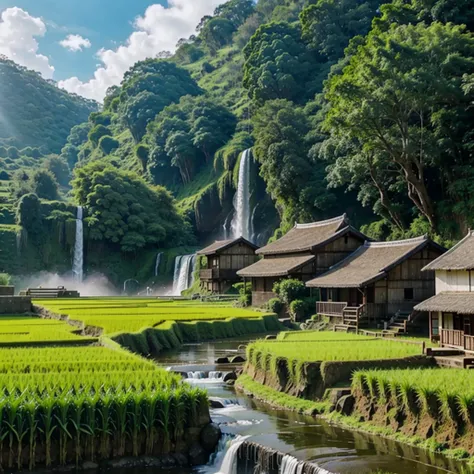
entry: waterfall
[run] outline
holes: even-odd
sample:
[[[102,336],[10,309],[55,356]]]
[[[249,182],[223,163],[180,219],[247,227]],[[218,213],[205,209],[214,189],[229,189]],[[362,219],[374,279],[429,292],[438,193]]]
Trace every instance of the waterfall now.
[[[251,196],[250,187],[250,173],[252,157],[250,149],[244,151],[241,157],[239,171],[238,188],[234,198],[234,205],[235,211],[231,226],[233,238],[243,237],[246,239],[251,239],[251,219],[250,200]]]
[[[279,474],[332,474],[328,471],[320,467],[316,464],[304,461],[299,460],[290,455],[284,455],[282,459],[279,471]]]
[[[195,254],[191,255],[185,255],[176,257],[175,264],[173,287],[173,296],[180,296],[183,291],[189,288],[194,282],[194,278],[193,274],[195,266],[196,259],[196,255]]]
[[[158,252],[155,263],[154,276],[157,277],[159,272],[159,265],[160,267],[161,259],[163,254],[161,251],[159,254]]]
[[[217,474],[237,474],[237,456],[239,449],[248,437],[249,436],[237,436],[232,442],[225,455],[221,465]]]
[[[73,269],[72,268],[74,281],[79,282],[79,283],[83,281],[83,249],[84,245],[83,238],[83,209],[80,205],[77,209],[76,228],[76,233],[74,254]]]

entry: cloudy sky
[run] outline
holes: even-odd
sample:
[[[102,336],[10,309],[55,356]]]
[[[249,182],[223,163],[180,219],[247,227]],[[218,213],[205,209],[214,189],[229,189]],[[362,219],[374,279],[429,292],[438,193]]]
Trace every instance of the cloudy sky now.
[[[56,80],[61,88],[101,101],[108,87],[119,84],[124,74],[136,61],[151,57],[164,50],[173,50],[177,41],[192,34],[196,25],[203,16],[212,12],[223,0],[0,0],[0,53],[29,68],[39,72],[46,78]]]

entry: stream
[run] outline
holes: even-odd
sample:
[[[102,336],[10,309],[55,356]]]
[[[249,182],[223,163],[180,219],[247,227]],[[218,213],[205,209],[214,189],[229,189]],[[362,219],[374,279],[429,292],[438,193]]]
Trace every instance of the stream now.
[[[321,468],[320,472],[347,474],[374,472],[378,470],[389,473],[400,474],[416,474],[457,473],[462,472],[461,464],[439,455],[435,455],[422,450],[379,437],[349,430],[329,423],[321,419],[275,409],[239,393],[222,382],[218,372],[232,370],[232,366],[215,364],[216,358],[235,355],[239,346],[249,341],[240,339],[225,341],[186,345],[178,351],[169,352],[158,358],[158,364],[176,371],[188,373],[189,382],[208,390],[210,397],[223,400],[225,407],[211,410],[213,421],[219,424],[225,436],[214,464],[186,471],[180,468],[179,474],[233,474],[224,460],[225,450],[232,446],[231,437],[244,436],[247,440],[290,455],[298,460],[311,461]],[[285,469],[285,473],[298,471]],[[212,378],[204,378],[210,373]]]

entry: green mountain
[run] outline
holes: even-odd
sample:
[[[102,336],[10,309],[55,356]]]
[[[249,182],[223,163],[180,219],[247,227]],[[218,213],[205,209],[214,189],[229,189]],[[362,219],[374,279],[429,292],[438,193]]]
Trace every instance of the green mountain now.
[[[72,127],[86,121],[90,113],[97,110],[98,106],[95,102],[68,93],[60,89],[51,81],[44,80],[38,73],[29,70],[1,56],[0,59],[0,145],[22,149],[26,147],[41,148],[42,154],[59,153],[64,145]]]

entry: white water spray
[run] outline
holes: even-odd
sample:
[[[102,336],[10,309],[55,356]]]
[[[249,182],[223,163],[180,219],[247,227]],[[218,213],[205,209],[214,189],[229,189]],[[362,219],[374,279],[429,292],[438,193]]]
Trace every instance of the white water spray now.
[[[183,291],[189,288],[194,282],[193,272],[195,267],[196,255],[194,254],[192,255],[185,255],[176,257],[175,264],[173,287],[173,296],[180,296]]]
[[[245,441],[250,436],[237,436],[231,443],[224,457],[221,465],[217,474],[237,474],[237,457],[238,451],[240,447]]]
[[[80,205],[77,209],[76,228],[76,233],[74,254],[73,269],[73,277],[76,282],[81,283],[83,280],[83,249],[84,245],[83,236],[83,209]]]
[[[239,169],[239,176],[237,193],[234,198],[234,206],[235,210],[234,217],[231,224],[232,234],[233,238],[243,237],[246,239],[251,239],[251,225],[252,227],[251,219],[250,200],[251,196],[250,187],[250,175],[252,155],[250,149],[244,151],[241,157]]]
[[[309,464],[311,465],[311,474],[331,474],[330,472],[320,467],[315,464],[314,465],[306,462],[301,461],[290,455],[285,455],[282,459],[281,465],[279,469],[279,474],[302,474],[304,469]]]

